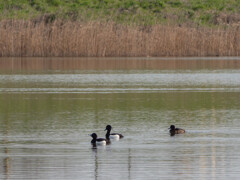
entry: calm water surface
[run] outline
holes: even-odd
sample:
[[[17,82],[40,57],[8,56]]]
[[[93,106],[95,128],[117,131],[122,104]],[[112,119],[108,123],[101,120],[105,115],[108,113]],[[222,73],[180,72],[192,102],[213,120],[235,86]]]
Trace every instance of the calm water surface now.
[[[39,65],[31,66],[34,71],[27,65],[15,59],[13,64],[21,64],[21,68],[9,65],[4,61],[6,69],[1,71],[0,78],[0,179],[155,179],[239,179],[240,173],[240,70],[235,64],[240,64],[237,58],[231,67],[226,61],[221,67],[210,59],[208,63],[213,65],[209,68],[192,64],[190,68],[169,68],[174,66],[163,68],[160,63],[158,68],[144,68],[138,64],[139,68],[125,69],[111,68],[106,64],[107,68],[95,69],[91,67],[84,70],[69,67],[66,60],[67,68],[52,69],[47,65],[42,68],[35,68]],[[104,127],[108,124],[112,124],[114,132],[120,132],[125,136],[123,140],[113,142],[105,147],[92,148],[88,134],[95,132],[101,137],[105,136]],[[168,127],[172,124],[186,129],[187,133],[182,135],[169,136]]]

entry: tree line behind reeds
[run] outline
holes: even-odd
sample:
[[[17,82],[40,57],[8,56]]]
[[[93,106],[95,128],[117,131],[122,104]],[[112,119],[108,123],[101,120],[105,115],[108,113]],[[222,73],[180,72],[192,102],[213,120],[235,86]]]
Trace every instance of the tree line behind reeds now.
[[[143,57],[192,56],[240,56],[240,27],[223,29],[203,28],[193,28],[161,25],[143,26],[130,26],[118,24],[111,22],[85,22],[56,20],[51,22],[28,20],[2,20],[0,23],[0,57],[17,57],[21,56],[28,57]]]

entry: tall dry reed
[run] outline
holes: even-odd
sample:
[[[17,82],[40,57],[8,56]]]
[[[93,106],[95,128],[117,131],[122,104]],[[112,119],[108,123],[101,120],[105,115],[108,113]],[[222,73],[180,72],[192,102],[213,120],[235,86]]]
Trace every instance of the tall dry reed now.
[[[92,22],[86,23],[57,20],[51,23],[39,22],[31,20],[2,20],[0,23],[0,56],[32,56],[43,57],[48,56],[55,57],[81,57],[121,57],[126,56],[130,57],[163,56],[240,56],[240,28],[229,28],[225,30],[221,29],[199,28],[174,27],[159,25],[154,25],[149,27],[135,26],[128,26],[116,24],[109,22],[102,23],[100,22]]]

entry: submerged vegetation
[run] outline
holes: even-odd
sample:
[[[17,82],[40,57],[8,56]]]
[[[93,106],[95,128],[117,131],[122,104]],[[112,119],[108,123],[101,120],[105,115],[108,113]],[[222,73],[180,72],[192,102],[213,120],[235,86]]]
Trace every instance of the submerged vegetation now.
[[[148,25],[157,24],[177,24],[198,25],[214,26],[223,24],[226,25],[235,25],[240,23],[240,0],[5,0],[0,2],[0,15],[1,19],[7,19],[11,18],[18,19],[31,19],[38,18],[42,16],[47,16],[49,21],[52,21],[57,18],[66,19],[86,21],[98,20],[109,20],[114,22],[132,24],[132,23]]]

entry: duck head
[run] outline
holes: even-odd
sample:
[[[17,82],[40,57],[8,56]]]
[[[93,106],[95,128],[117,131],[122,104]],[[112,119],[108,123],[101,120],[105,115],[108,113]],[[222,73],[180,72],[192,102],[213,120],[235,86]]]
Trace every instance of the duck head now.
[[[111,125],[107,125],[104,131],[107,131],[105,130],[110,131],[111,131],[112,128]]]
[[[171,130],[175,130],[175,126],[173,125],[171,125],[169,129]]]
[[[97,139],[97,134],[95,133],[93,133],[89,135],[94,139]]]

